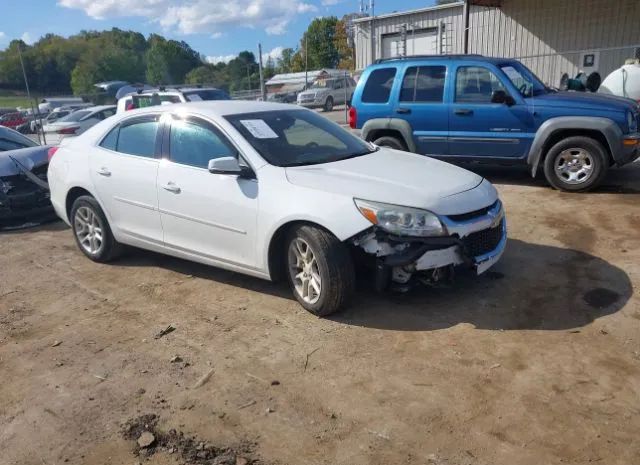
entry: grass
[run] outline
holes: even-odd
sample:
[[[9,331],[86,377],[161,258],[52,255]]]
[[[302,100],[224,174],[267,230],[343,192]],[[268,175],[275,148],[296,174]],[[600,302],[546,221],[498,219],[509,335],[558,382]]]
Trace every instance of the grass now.
[[[0,96],[0,108],[9,108],[26,107],[30,107],[30,103],[27,97],[23,96],[14,95],[12,96]]]

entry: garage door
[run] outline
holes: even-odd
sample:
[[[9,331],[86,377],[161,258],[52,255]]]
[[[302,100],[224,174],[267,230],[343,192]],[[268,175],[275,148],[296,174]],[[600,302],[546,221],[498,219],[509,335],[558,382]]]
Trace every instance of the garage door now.
[[[438,54],[438,50],[437,31],[423,31],[413,33],[409,31],[406,35],[406,53],[405,51],[402,36],[398,34],[382,36],[382,54],[384,58],[391,58],[405,55],[427,55]]]

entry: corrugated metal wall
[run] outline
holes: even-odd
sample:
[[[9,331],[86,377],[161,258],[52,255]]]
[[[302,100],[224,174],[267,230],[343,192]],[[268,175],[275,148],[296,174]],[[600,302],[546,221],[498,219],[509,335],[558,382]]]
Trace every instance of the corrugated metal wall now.
[[[624,63],[625,59],[634,56],[636,48],[640,47],[640,0],[503,0],[503,6],[499,8],[471,7],[470,24],[469,52],[492,56],[514,57],[520,59],[550,85],[557,86],[563,72],[573,76],[582,68],[582,56],[584,52],[594,52],[599,60],[597,69],[603,77]],[[407,30],[437,27],[439,22],[444,24],[443,53],[463,53],[463,6],[457,5],[452,7],[419,12],[412,14],[376,18],[376,57],[380,57],[381,35],[398,33],[403,25],[407,25]],[[370,43],[370,22],[356,22],[356,65],[359,70],[371,63]]]

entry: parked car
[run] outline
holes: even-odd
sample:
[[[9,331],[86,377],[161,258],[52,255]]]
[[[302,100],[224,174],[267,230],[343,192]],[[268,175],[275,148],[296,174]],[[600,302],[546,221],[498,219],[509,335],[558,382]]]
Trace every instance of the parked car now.
[[[118,100],[117,111],[119,113],[125,111],[159,105],[173,103],[181,103],[195,101],[230,100],[228,93],[223,90],[215,88],[184,87],[168,88],[162,87],[155,89],[147,89],[122,97]]]
[[[26,112],[13,112],[5,114],[0,117],[0,126],[8,127],[9,128],[14,129],[19,126],[23,124],[27,121],[27,117]]]
[[[640,156],[638,125],[640,121],[640,108],[636,102],[628,99],[589,93],[557,92],[548,88],[528,69],[517,60],[468,55],[381,60],[365,70],[354,93],[350,117],[350,127],[361,129],[362,138],[376,144],[436,157],[455,162],[475,162],[519,164],[530,168],[533,176],[542,168],[549,183],[555,188],[568,191],[586,191],[595,187],[602,181],[609,167],[629,164]]]
[[[88,103],[83,103],[81,104],[77,104],[58,107],[53,110],[49,113],[38,118],[37,115],[34,120],[30,122],[32,132],[35,133],[40,127],[40,120],[44,126],[45,125],[53,123],[77,110],[90,108],[95,105]]]
[[[12,130],[5,128],[0,128],[0,227],[3,227],[36,219],[55,217],[49,198],[49,191],[47,183],[48,151],[50,146],[40,146],[24,136]]]
[[[84,103],[83,99],[79,97],[46,97],[41,100],[38,106],[39,112],[42,114],[47,114],[56,109],[64,106],[75,105],[80,105]]]
[[[380,290],[389,285],[407,286],[415,280],[435,281],[451,275],[452,266],[467,265],[482,273],[499,260],[507,241],[504,211],[495,188],[480,176],[448,163],[367,143],[317,113],[290,105],[264,102],[232,101],[168,105],[123,113],[102,122],[60,147],[50,160],[49,179],[54,209],[71,227],[80,250],[93,261],[106,262],[118,256],[123,243],[267,279],[287,276],[297,300],[308,310],[318,315],[328,315],[347,304],[355,286],[352,253],[360,253],[375,270],[375,283]]]
[[[331,111],[336,104],[350,104],[353,93],[356,86],[355,82],[349,77],[338,77],[327,79],[319,79],[307,90],[299,93],[297,97],[297,104],[309,108],[321,108],[325,111]]]
[[[46,134],[47,141],[53,143],[58,142],[65,137],[79,135],[99,122],[115,114],[116,110],[116,105],[106,105],[102,106],[96,106],[75,111],[50,123],[43,125],[43,129]]]

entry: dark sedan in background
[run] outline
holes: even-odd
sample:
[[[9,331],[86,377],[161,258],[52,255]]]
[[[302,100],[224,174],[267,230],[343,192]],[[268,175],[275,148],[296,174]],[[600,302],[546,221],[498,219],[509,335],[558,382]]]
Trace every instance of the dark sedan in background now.
[[[0,228],[22,224],[31,221],[38,221],[53,218],[53,212],[49,197],[49,190],[47,181],[48,153],[50,146],[42,146],[21,134],[8,128],[0,127]]]

